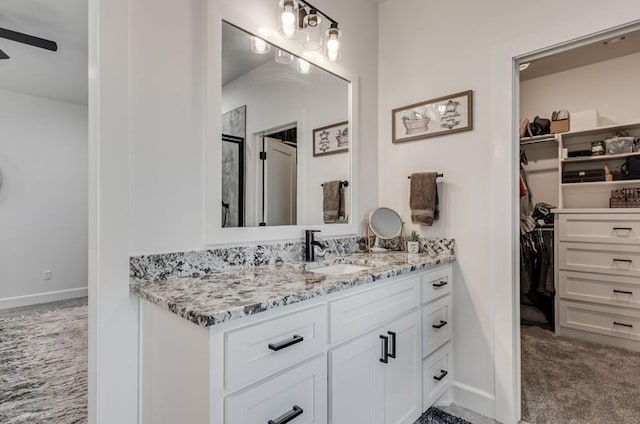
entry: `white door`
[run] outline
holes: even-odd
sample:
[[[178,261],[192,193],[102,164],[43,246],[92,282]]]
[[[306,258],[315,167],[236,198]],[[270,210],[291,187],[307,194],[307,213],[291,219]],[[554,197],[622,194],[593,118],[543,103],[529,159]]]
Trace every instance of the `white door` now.
[[[296,225],[297,179],[297,149],[273,138],[265,137],[265,145],[266,159],[264,164],[265,180],[264,200],[265,204],[265,216],[263,220],[268,226],[281,225]]]
[[[385,397],[384,424],[413,424],[421,414],[421,387],[422,383],[421,360],[421,343],[420,334],[421,318],[419,310],[383,326],[383,330],[389,337],[390,352],[396,358],[389,358],[388,363],[384,368],[385,376],[384,381]],[[395,349],[393,349],[395,340]]]
[[[331,351],[330,356],[331,397],[330,414],[332,424],[384,424],[384,367],[389,364],[381,363],[383,341],[380,337],[380,331],[373,331]]]

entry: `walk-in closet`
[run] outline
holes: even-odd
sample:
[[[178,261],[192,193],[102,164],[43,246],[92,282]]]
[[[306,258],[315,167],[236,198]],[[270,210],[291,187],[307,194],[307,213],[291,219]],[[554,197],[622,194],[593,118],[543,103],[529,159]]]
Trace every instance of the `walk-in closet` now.
[[[520,64],[520,287],[522,406],[523,420],[532,423],[584,422],[589,423],[640,423],[640,296],[640,74],[640,32],[632,32]]]

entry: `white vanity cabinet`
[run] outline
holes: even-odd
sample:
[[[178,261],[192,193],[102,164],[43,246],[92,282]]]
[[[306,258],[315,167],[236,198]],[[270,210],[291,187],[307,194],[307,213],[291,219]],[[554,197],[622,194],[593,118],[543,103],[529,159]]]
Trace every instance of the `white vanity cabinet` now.
[[[411,424],[448,390],[451,379],[451,265],[447,264],[326,295],[208,327],[200,327],[150,302],[141,301],[141,422],[147,424],[173,424],[177,422],[211,424]]]

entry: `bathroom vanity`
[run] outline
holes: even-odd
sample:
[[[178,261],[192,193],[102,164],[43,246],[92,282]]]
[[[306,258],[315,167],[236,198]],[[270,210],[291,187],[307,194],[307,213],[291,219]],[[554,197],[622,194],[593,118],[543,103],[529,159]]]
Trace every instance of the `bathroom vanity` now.
[[[452,285],[451,264],[455,258],[453,250],[433,256],[426,254],[409,255],[401,252],[339,255],[319,262],[255,266],[212,273],[197,277],[169,278],[163,281],[140,281],[132,284],[132,291],[145,300],[141,300],[141,422],[157,424],[170,423],[248,424],[375,423],[411,424],[448,391],[451,379],[451,301]]]

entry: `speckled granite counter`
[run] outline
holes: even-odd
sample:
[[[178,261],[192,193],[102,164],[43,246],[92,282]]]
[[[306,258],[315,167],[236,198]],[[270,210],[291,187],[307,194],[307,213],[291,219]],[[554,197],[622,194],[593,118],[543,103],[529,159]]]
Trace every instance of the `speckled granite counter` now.
[[[139,296],[197,324],[206,327],[328,294],[371,283],[388,278],[454,261],[455,255],[452,241],[445,248],[432,250],[427,254],[409,254],[402,252],[375,253],[371,254],[353,253],[328,257],[324,260],[312,263],[296,262],[275,265],[271,264],[221,271],[194,277],[172,277],[162,280],[132,282],[131,291]],[[334,263],[350,263],[368,267],[368,269],[355,273],[336,276],[328,276],[312,272],[309,270]]]

